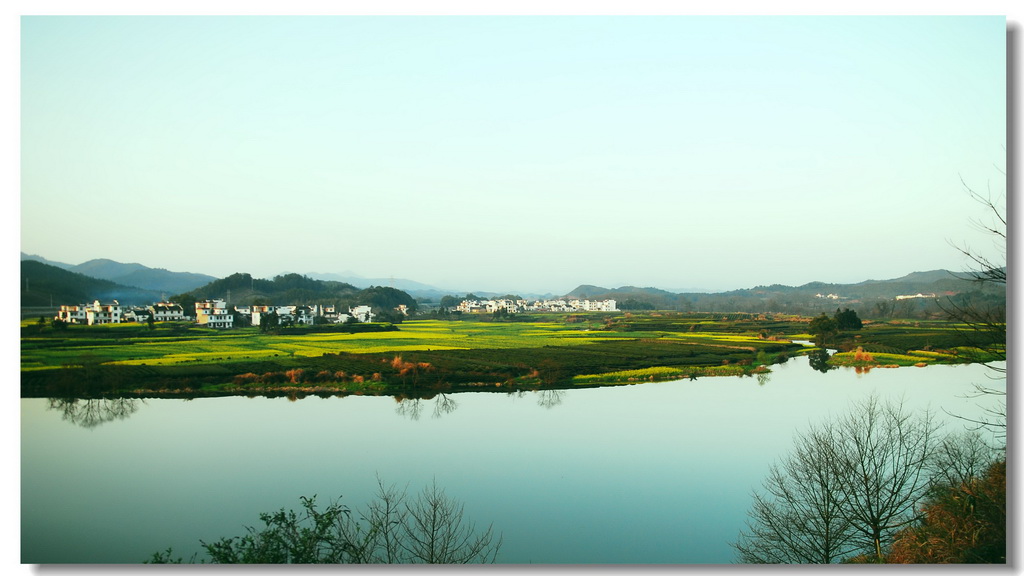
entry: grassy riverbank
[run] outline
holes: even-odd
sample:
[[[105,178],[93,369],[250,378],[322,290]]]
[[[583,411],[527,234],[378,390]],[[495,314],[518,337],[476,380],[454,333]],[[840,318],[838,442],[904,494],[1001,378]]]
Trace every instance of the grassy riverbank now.
[[[514,322],[472,320],[410,320],[403,323],[299,328],[271,335],[252,328],[217,331],[180,323],[159,323],[152,328],[138,324],[70,326],[60,331],[29,320],[22,322],[21,356],[22,396],[94,395],[196,395],[365,394],[428,395],[439,391],[527,389],[606,385],[709,376],[752,374],[769,370],[771,365],[809,350],[793,340],[810,340],[807,318],[787,316],[592,313],[539,315]],[[868,324],[858,332],[838,335],[826,346],[843,350],[828,362],[838,365],[879,366],[969,362],[981,359],[970,350],[956,345],[962,341],[958,326],[950,323],[893,323]]]

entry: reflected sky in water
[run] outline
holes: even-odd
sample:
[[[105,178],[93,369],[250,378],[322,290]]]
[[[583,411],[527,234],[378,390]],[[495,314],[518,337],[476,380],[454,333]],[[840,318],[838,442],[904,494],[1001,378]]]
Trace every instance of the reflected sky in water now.
[[[417,491],[434,478],[451,496],[465,503],[466,516],[505,534],[499,561],[510,563],[731,563],[734,557],[730,546],[745,519],[752,489],[758,487],[770,464],[789,450],[795,432],[810,423],[843,411],[850,402],[872,392],[904,398],[908,404],[970,416],[979,414],[978,400],[965,398],[974,383],[999,386],[981,366],[876,369],[865,375],[846,368],[823,373],[809,369],[806,359],[795,359],[764,378],[714,378],[591,389],[514,393],[461,393],[399,402],[390,397],[228,398],[185,400],[149,400],[127,407],[109,406],[115,416],[104,417],[101,405],[92,406],[94,426],[68,417],[69,405],[45,399],[22,399],[22,563],[134,563],[170,546],[186,558],[199,549],[198,541],[243,533],[243,526],[258,524],[258,512],[298,507],[300,495],[339,498],[356,508],[371,499],[377,478]]]

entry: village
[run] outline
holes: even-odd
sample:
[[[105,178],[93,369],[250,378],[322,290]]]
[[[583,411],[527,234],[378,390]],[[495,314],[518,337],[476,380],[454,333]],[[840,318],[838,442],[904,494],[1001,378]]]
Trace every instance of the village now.
[[[335,305],[243,305],[230,306],[223,298],[195,302],[193,314],[187,314],[182,305],[171,302],[160,302],[144,307],[122,307],[117,300],[106,303],[96,300],[89,304],[61,305],[55,320],[68,324],[95,325],[133,322],[140,323],[174,321],[193,321],[203,327],[229,329],[240,325],[260,326],[271,317],[276,325],[311,325],[317,323],[371,323],[376,315],[370,306],[362,305],[348,308],[347,312],[340,312]],[[617,311],[615,300],[525,300],[499,299],[495,300],[463,300],[449,311],[469,314],[498,313],[608,311]],[[404,316],[408,316],[409,310],[404,304],[395,309]]]
[[[526,312],[569,312],[592,311],[617,311],[616,301],[612,299],[597,301],[573,299],[568,301],[563,299],[530,301],[526,300],[498,299],[500,300],[464,300],[452,310],[464,313],[493,313],[501,311],[511,314]]]
[[[230,306],[223,298],[195,302],[194,314],[186,314],[182,305],[171,302],[159,302],[146,307],[122,307],[116,299],[108,304],[97,300],[90,304],[62,305],[55,320],[69,324],[97,325],[130,322],[139,323],[173,321],[193,321],[199,325],[210,328],[234,328],[238,319],[245,325],[259,326],[269,317],[274,317],[276,324],[287,325],[301,324],[310,325],[319,322],[327,323],[372,322],[375,315],[370,306],[360,306],[350,307],[347,313],[339,313],[334,305],[274,305]],[[403,314],[408,314],[407,308],[403,305],[397,308]]]

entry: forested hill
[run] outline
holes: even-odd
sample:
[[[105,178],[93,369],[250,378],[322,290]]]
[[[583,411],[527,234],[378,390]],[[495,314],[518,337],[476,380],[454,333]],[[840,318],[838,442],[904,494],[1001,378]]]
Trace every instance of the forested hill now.
[[[87,276],[95,279],[108,280],[120,285],[169,294],[184,292],[205,285],[217,278],[204,274],[185,272],[172,272],[162,268],[151,268],[138,263],[123,263],[103,258],[95,259],[76,265],[47,260],[43,257],[22,252],[21,261],[31,260]]]
[[[335,305],[343,308],[360,305],[371,305],[376,311],[392,310],[400,305],[405,305],[412,311],[416,310],[417,303],[408,293],[394,288],[379,286],[360,289],[346,282],[318,280],[299,274],[288,274],[276,276],[272,279],[257,279],[246,273],[236,273],[225,278],[211,282],[187,293],[173,296],[172,300],[187,306],[191,301],[218,298],[226,298],[232,305],[273,304],[312,304]]]
[[[195,301],[217,298],[227,299],[231,305],[266,304],[270,305],[307,304],[335,305],[347,310],[347,306],[371,305],[375,312],[390,311],[403,304],[415,312],[418,303],[407,293],[390,287],[373,286],[362,290],[344,282],[315,280],[298,274],[288,274],[270,279],[255,279],[248,273],[237,273],[225,278],[213,281],[193,290],[179,294],[142,289],[88,276],[34,260],[21,260],[21,307],[54,307],[90,303],[96,300],[107,302],[115,300],[126,306],[144,306],[167,299],[182,304],[186,310],[191,310]]]
[[[626,286],[615,289],[583,284],[568,294],[566,298],[595,299],[615,299],[622,310],[684,310],[707,311],[813,313],[833,310],[842,306],[854,307],[865,313],[879,316],[927,314],[929,307],[935,307],[935,300],[950,297],[970,297],[976,302],[983,300],[988,304],[1005,304],[1005,286],[997,283],[982,284],[969,279],[966,274],[956,274],[945,270],[924,271],[889,280],[870,280],[853,284],[813,282],[798,286],[771,285],[716,293],[674,293],[658,289]],[[896,299],[900,296],[913,296],[925,294],[926,298]]]
[[[100,300],[106,302],[116,300],[126,305],[143,305],[152,303],[161,299],[161,292],[122,285],[108,280],[99,279],[33,260],[21,260],[21,307],[58,307],[62,305],[75,305]]]

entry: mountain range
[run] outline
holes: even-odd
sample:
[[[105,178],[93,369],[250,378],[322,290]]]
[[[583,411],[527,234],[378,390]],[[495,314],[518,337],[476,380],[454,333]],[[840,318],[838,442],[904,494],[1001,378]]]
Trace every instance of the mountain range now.
[[[900,278],[885,280],[868,280],[853,284],[813,282],[799,286],[772,285],[714,293],[698,292],[673,292],[652,287],[623,286],[616,289],[584,284],[564,295],[520,295],[527,298],[560,297],[587,299],[616,299],[622,309],[655,309],[741,311],[802,311],[827,310],[843,304],[871,305],[878,301],[890,301],[901,295],[931,294],[946,296],[968,292],[985,292],[987,298],[1005,300],[1005,287],[980,288],[977,284],[945,270],[913,272]],[[125,304],[147,304],[190,292],[207,297],[207,293],[231,284],[238,298],[246,297],[245,285],[258,283],[273,287],[274,281],[252,279],[248,274],[236,274],[226,279],[189,272],[175,272],[134,263],[122,263],[107,259],[95,259],[76,265],[51,261],[39,256],[22,253],[21,306],[50,306],[116,299]],[[314,289],[339,294],[353,294],[373,286],[402,291],[421,301],[436,302],[446,295],[459,296],[467,293],[441,289],[411,280],[396,278],[364,278],[350,271],[339,273],[283,273],[278,278],[298,279]],[[481,297],[493,297],[499,294],[477,293]]]
[[[151,268],[138,263],[122,263],[107,259],[95,259],[76,265],[72,265],[48,260],[40,256],[21,253],[21,261],[32,260],[93,278],[110,281],[126,287],[137,288],[146,291],[164,292],[170,294],[184,293],[218,279],[209,275],[186,272],[174,272],[161,268]]]

